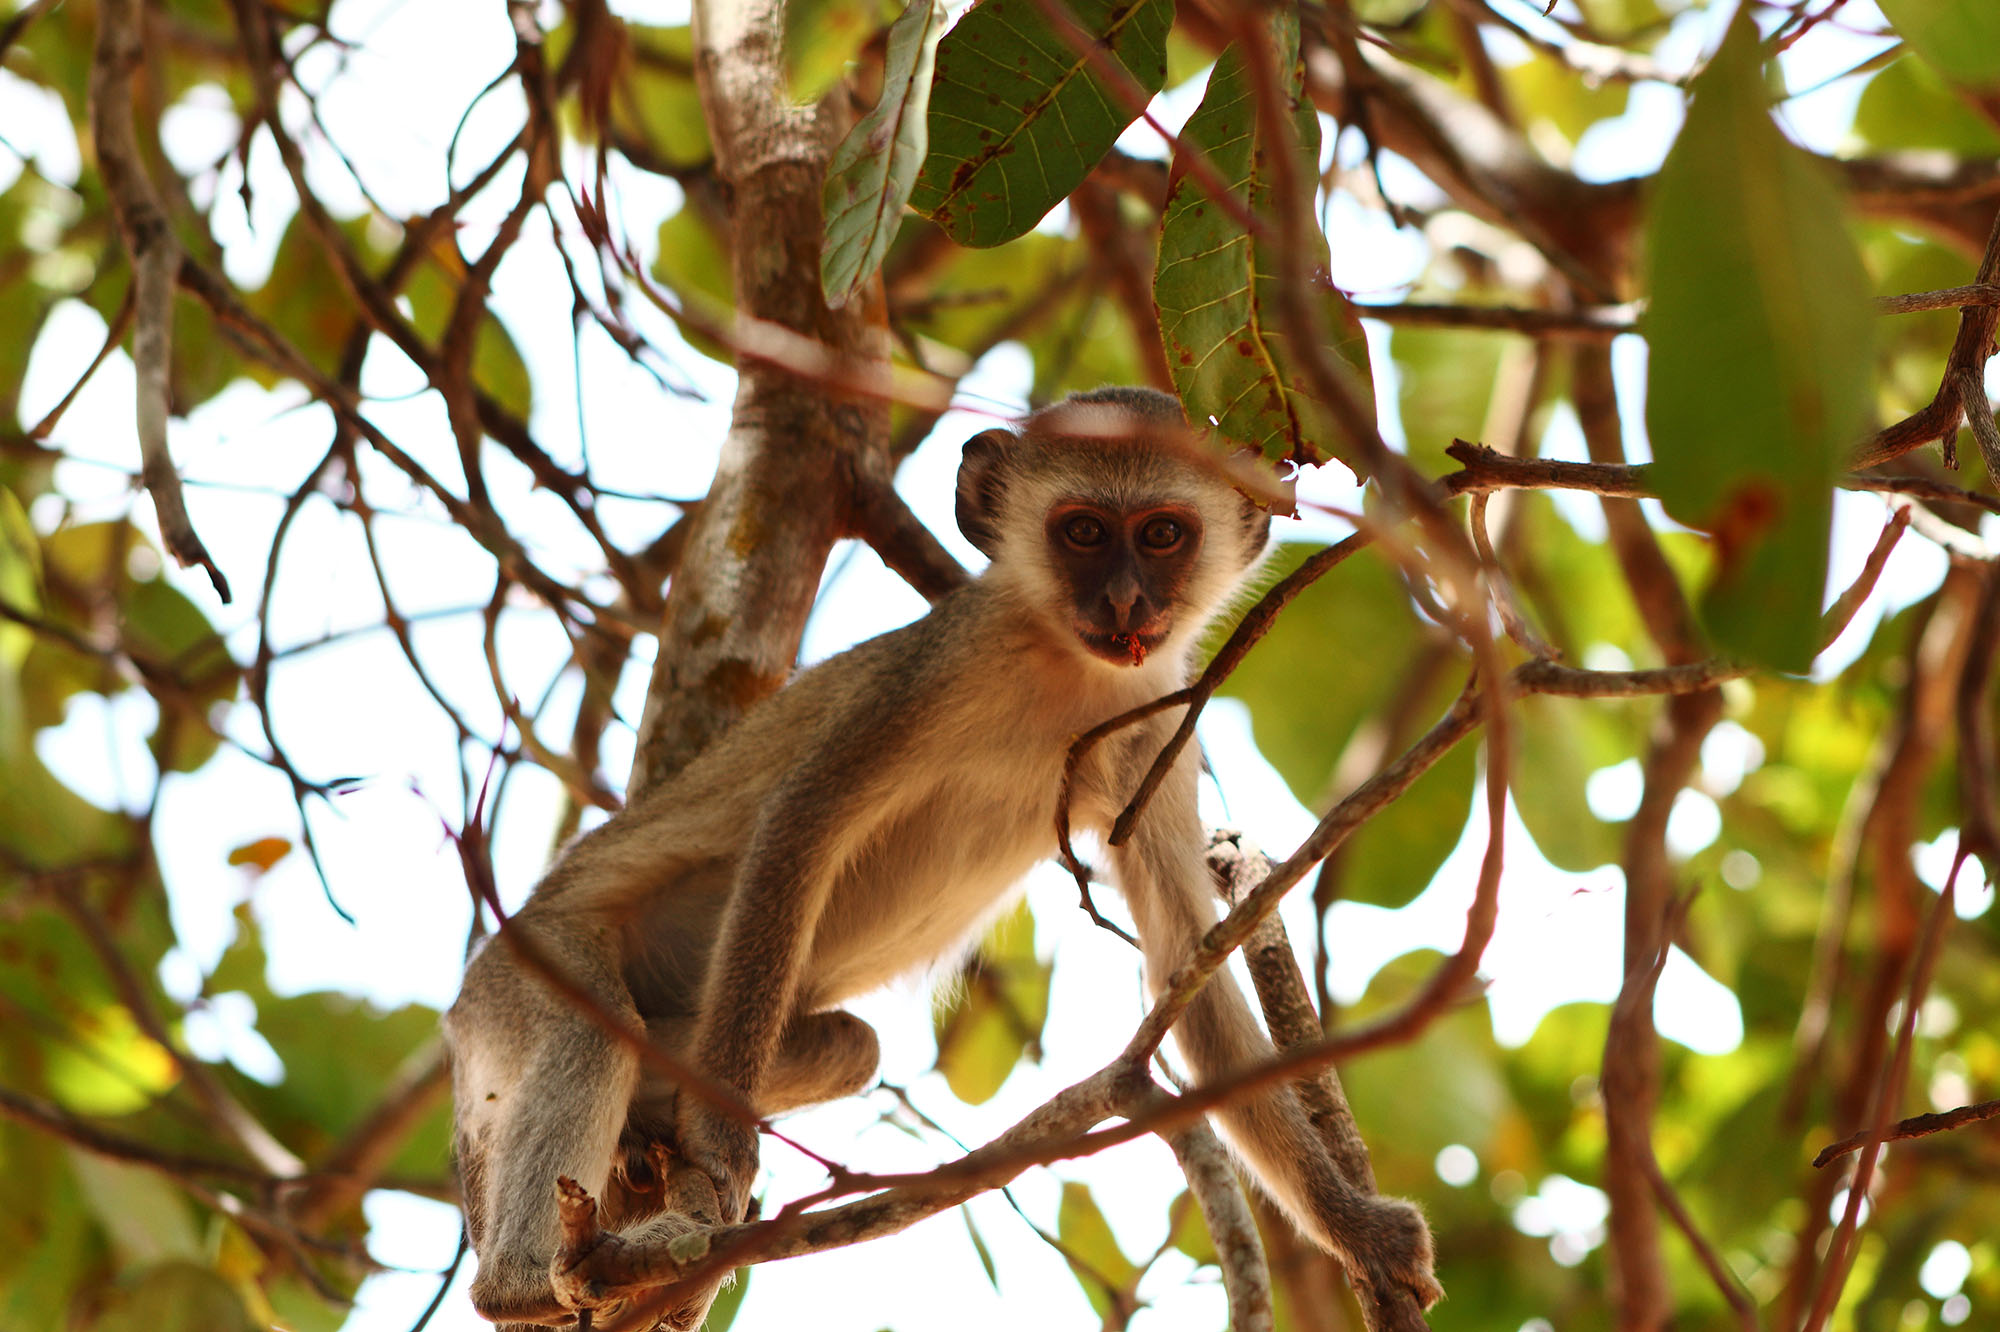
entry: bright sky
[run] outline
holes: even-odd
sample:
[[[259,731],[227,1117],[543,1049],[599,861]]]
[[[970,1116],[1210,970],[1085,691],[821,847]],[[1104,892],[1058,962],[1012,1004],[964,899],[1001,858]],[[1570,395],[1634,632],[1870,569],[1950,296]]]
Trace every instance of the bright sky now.
[[[271,678],[279,737],[310,777],[360,776],[359,789],[311,812],[333,890],[357,923],[340,922],[299,854],[256,882],[224,864],[233,845],[296,832],[296,812],[278,775],[232,749],[164,788],[155,832],[183,948],[161,970],[171,991],[190,997],[233,935],[230,907],[251,900],[282,993],[334,987],[385,1004],[446,1005],[455,992],[468,919],[466,890],[443,826],[458,819],[461,758],[477,782],[485,753],[454,754],[451,733],[383,631],[284,657]],[[703,492],[727,421],[731,376],[685,347],[665,321],[634,315],[708,401],[670,400],[600,335],[585,334],[580,387],[573,375],[566,280],[539,215],[497,273],[493,302],[536,377],[535,435],[566,464],[587,454],[600,484],[635,495],[690,496]],[[895,1238],[758,1270],[739,1327],[810,1325],[829,1330],[935,1326],[943,1298],[963,1332],[1014,1327],[1030,1308],[1049,1331],[1099,1325],[1062,1263],[996,1194],[968,1208],[998,1262],[1000,1294],[985,1281],[961,1216],[950,1212]],[[509,29],[439,0],[344,0],[332,26],[360,46],[343,71],[323,48],[301,64],[329,130],[392,213],[437,205],[445,151],[461,112],[513,56]],[[857,1006],[883,1036],[883,1075],[968,1142],[982,1142],[1115,1053],[1142,1010],[1134,955],[1076,912],[1068,879],[1046,872],[1032,883],[1040,952],[1058,960],[1046,1055],[982,1107],[961,1107],[935,1076],[926,1000],[914,984]],[[326,447],[330,417],[292,386],[269,393],[240,383],[172,427],[195,524],[238,592],[235,606],[218,608],[201,574],[168,573],[225,628],[240,660],[255,651],[258,586],[282,500]],[[1499,929],[1485,959],[1497,1036],[1519,1044],[1552,1005],[1615,996],[1622,889],[1614,870],[1567,876],[1545,863],[1512,819]],[[493,564],[392,471],[362,456],[376,507],[384,562],[403,613],[440,612],[413,631],[439,682],[489,741],[500,731],[476,614],[492,589]],[[281,648],[381,622],[356,520],[322,503],[305,507],[282,566],[269,634]],[[1330,924],[1335,993],[1351,1001],[1383,963],[1415,947],[1455,948],[1485,835],[1477,812],[1462,844],[1423,897],[1399,913],[1342,903]],[[71,457],[58,476],[80,519],[131,513],[151,531],[151,504],[133,498],[132,368],[122,352],[109,360],[56,432]],[[348,1332],[402,1332],[430,1298],[458,1235],[455,1209],[381,1191],[369,1198],[375,1256],[407,1273],[365,1284]],[[109,703],[83,694],[37,748],[63,781],[103,804],[141,805],[155,778],[143,743],[154,709],[130,692]],[[1061,1177],[1090,1182],[1129,1254],[1152,1253],[1182,1179],[1165,1148],[1151,1140],[1024,1178],[1014,1192],[1025,1213],[1052,1231]],[[1211,707],[1201,733],[1218,777],[1207,811],[1284,854],[1313,823],[1255,748],[1240,704]],[[267,138],[249,155],[253,203],[245,215],[235,160],[196,186],[197,201],[211,199],[230,277],[261,283],[293,205]],[[864,549],[840,554],[803,652],[812,661],[922,613],[923,602]],[[378,339],[363,372],[372,419],[450,484],[460,477],[443,409],[414,367]],[[506,681],[559,746],[578,699],[563,640],[547,615],[527,606],[502,617]],[[866,1170],[918,1169],[952,1152],[879,1123],[880,1094],[799,1115],[787,1129],[817,1150]],[[1373,299],[1391,298],[1423,267],[1423,243],[1343,200],[1331,210],[1336,281]],[[79,166],[73,131],[56,101],[0,70],[0,188],[31,158],[54,181],[74,182]],[[1681,118],[1678,92],[1640,85],[1625,116],[1586,135],[1573,164],[1593,179],[1637,174],[1657,167]],[[524,767],[501,804],[493,854],[504,898],[521,901],[546,861],[558,794],[554,780]],[[494,450],[487,475],[502,513],[556,573],[594,569],[598,556],[561,507]],[[1735,999],[1677,951],[1661,980],[1657,1015],[1664,1034],[1698,1051],[1726,1052],[1742,1037]],[[73,301],[58,308],[32,359],[20,414],[32,422],[63,394],[103,340],[102,320]],[[955,533],[949,499],[959,443],[987,421],[955,412],[905,467],[899,486],[916,510],[968,564],[979,558]],[[1669,841],[1686,854],[1719,833],[1716,803],[1759,760],[1753,737],[1725,723],[1704,747],[1704,785],[1676,805]],[[1601,1238],[1602,1195],[1557,1176],[1525,1201],[1516,1221],[1574,1262]],[[162,140],[177,165],[214,162],[235,139],[235,119],[219,89],[196,89],[167,114]],[[283,1076],[244,999],[190,1017],[189,1043],[265,1079]],[[1824,672],[1858,652],[1882,607],[1906,604],[1934,587],[1944,561],[1926,542],[1904,541],[1872,606],[1821,664]],[[1142,1292],[1159,1300],[1137,1327],[1217,1327],[1225,1320],[1219,1285],[1183,1285],[1190,1264],[1165,1260]],[[1845,79],[1787,106],[1786,125],[1811,147],[1840,148],[1859,86]],[[644,251],[678,202],[677,187],[619,169],[613,211]],[[506,142],[523,110],[504,85],[478,105],[460,141],[460,176]],[[1881,524],[1879,502],[1841,496],[1831,586],[1847,585]],[[1029,381],[1025,353],[1003,346],[965,385],[975,401],[1015,409]],[[1860,62],[1880,43],[1834,39],[1796,46],[1789,83],[1805,87]],[[606,500],[599,511],[615,540],[634,546],[655,537],[673,511],[654,501]],[[1680,21],[1657,54],[1673,70],[1694,64],[1728,15],[1721,7]],[[1639,792],[1636,760],[1596,775],[1589,800],[1603,818],[1629,815]],[[780,1144],[764,1151],[774,1201],[814,1189],[820,1172]],[[1615,353],[1634,442],[1642,440],[1643,347],[1626,338]],[[518,183],[511,177],[466,210],[465,247],[480,250]],[[312,179],[338,214],[363,211],[351,179],[321,150]],[[1584,456],[1574,418],[1564,411],[1544,444],[1553,456]],[[629,668],[618,698],[622,717],[637,718],[649,662]],[[1570,520],[1591,536],[1603,530],[1594,500],[1557,496]],[[460,1293],[447,1300],[433,1328],[483,1329]],[[1391,158],[1384,179],[1407,199],[1429,193],[1416,172]],[[683,21],[683,2],[612,6],[653,23]],[[1454,1185],[1476,1179],[1477,1161],[1447,1152],[1438,1169]],[[1393,369],[1373,325],[1380,402],[1394,403]],[[238,707],[228,727],[248,748],[264,749],[253,714]],[[606,740],[612,770],[628,766],[632,732],[617,726]],[[1287,912],[1295,940],[1311,938],[1309,904],[1296,895]],[[1199,91],[1162,98],[1161,118],[1179,124]],[[1857,29],[1880,22],[1871,3],[1855,0],[1842,14]],[[1322,477],[1307,493],[1340,506],[1354,493]],[[1295,540],[1341,535],[1324,519],[1280,534]],[[1510,17],[1543,28],[1537,7],[1501,0]],[[1124,146],[1158,156],[1161,145],[1141,126]],[[48,496],[32,512],[45,531],[62,513]]]

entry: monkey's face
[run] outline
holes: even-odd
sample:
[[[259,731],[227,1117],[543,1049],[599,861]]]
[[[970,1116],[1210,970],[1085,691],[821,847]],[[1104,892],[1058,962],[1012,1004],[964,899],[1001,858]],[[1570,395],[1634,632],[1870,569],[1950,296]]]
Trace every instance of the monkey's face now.
[[[1175,626],[1175,609],[1184,605],[1188,581],[1197,567],[1203,539],[1202,517],[1192,505],[1164,502],[1118,509],[1083,497],[1060,500],[1047,511],[1045,530],[1049,559],[1067,594],[1073,630],[1088,652],[1111,664],[1138,666],[1165,641]]]

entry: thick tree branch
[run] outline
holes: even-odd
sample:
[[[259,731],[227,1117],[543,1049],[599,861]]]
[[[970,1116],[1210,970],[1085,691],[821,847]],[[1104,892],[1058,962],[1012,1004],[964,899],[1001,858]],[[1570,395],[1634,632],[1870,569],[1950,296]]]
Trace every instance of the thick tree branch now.
[[[770,361],[742,358],[733,417],[710,492],[692,524],[669,595],[628,794],[634,800],[692,757],[756,699],[774,690],[789,674],[832,542],[851,527],[858,477],[887,477],[888,413],[885,402],[811,382]],[[715,150],[716,171],[729,190],[734,284],[740,315],[817,342],[833,366],[881,374],[887,350],[885,307],[879,277],[839,311],[828,311],[819,292],[820,186],[831,151],[846,127],[839,90],[818,106],[792,107],[783,55],[783,6],[775,0],[699,0],[694,9],[697,81]]]

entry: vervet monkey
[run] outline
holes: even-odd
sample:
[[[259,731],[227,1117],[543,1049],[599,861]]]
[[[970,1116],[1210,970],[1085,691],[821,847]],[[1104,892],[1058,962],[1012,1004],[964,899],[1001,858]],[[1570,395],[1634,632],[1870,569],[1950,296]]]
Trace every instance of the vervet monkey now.
[[[1264,555],[1269,518],[1193,455],[1179,404],[1151,389],[1107,389],[1076,396],[966,444],[955,498],[959,527],[992,564],[920,619],[816,666],[756,707],[675,777],[570,846],[508,925],[602,1008],[744,1096],[761,1116],[857,1092],[875,1075],[874,1031],[837,1005],[961,952],[1034,864],[1054,854],[1053,816],[1067,751],[1081,731],[1185,684],[1198,635]],[[664,1081],[521,959],[505,934],[475,955],[447,1020],[456,1095],[456,1139],[468,1232],[480,1260],[472,1300],[492,1320],[557,1325],[575,1317],[553,1297],[548,1270],[559,1243],[555,1180],[566,1175],[604,1202],[604,1219],[628,1240],[686,1232],[692,1222],[669,1214],[634,1225],[663,1143],[713,1180],[723,1223],[744,1218],[759,1157],[754,1129]],[[1410,1204],[1360,1194],[1345,1181],[1288,1088],[1219,1112],[1232,1143],[1302,1232],[1343,1257],[1363,1249],[1432,1300],[1428,1231]],[[1111,863],[1140,935],[1148,980],[1162,983],[1217,918],[1196,800],[1196,759],[1184,753]],[[1272,1051],[1227,972],[1213,976],[1174,1029],[1195,1078],[1212,1082]],[[1090,752],[1072,786],[1073,823],[1104,833],[1161,747],[1170,719],[1130,728]],[[593,1312],[596,1329],[699,1324],[713,1287]]]

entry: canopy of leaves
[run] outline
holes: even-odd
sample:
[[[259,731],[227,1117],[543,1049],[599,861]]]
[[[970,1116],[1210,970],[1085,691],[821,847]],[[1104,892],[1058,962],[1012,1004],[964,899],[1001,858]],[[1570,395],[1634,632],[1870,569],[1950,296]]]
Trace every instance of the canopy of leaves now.
[[[1994,280],[1988,239],[2000,201],[2000,9],[1987,0],[1701,5],[1685,0],[1568,0],[1554,9],[1418,0],[1275,8],[1261,25],[1209,0],[979,0],[947,29],[939,6],[792,0],[783,70],[793,101],[851,112],[854,133],[821,176],[827,227],[758,262],[819,269],[826,293],[883,313],[896,367],[987,413],[1116,382],[1175,389],[1194,418],[1276,460],[1362,456],[1310,384],[1367,377],[1381,433],[1424,478],[1457,470],[1456,438],[1553,464],[1653,462],[1621,483],[1661,505],[1536,483],[1486,506],[1492,576],[1470,579],[1464,498],[1417,536],[1380,494],[1309,473],[1264,585],[1359,519],[1378,539],[1300,595],[1223,686],[1292,799],[1324,815],[1415,746],[1469,686],[1546,645],[1566,668],[1622,673],[1724,658],[1734,673],[1703,717],[1653,696],[1514,696],[1505,761],[1462,741],[1357,830],[1313,881],[1306,981],[1336,1031],[1399,1011],[1458,943],[1486,838],[1484,784],[1505,775],[1510,820],[1489,992],[1454,994],[1417,1038],[1341,1066],[1381,1189],[1420,1200],[1440,1241],[1438,1329],[1733,1325],[1729,1299],[1689,1245],[1613,1240],[1606,1210],[1660,1206],[1634,1162],[1607,1151],[1606,1113],[1641,1115],[1661,1174],[1762,1326],[1797,1328],[1811,1305],[1848,1164],[1811,1168],[1815,1151],[1871,1122],[1902,1015],[1917,1015],[1890,1119],[2000,1097],[2000,917],[1990,893],[1995,565],[1992,481],[1952,401],[1956,472],[1924,440],[1869,479],[1929,495],[1848,632],[1825,652],[1823,605],[1857,578],[1884,516],[1873,497],[1837,494],[1856,444],[1932,403],[1949,368],[1985,372],[1978,305],[1878,317],[1868,298]],[[717,170],[690,26],[587,2],[453,15],[448,34],[414,41],[360,3],[145,5],[138,136],[183,254],[168,396],[193,514],[245,596],[229,609],[163,555],[132,432],[130,271],[87,101],[104,4],[35,2],[0,12],[0,1232],[0,1328],[337,1328],[372,1263],[365,1188],[452,1198],[435,1000],[366,1001],[401,963],[368,958],[331,983],[280,983],[285,952],[336,955],[373,925],[417,934],[441,975],[463,957],[466,876],[517,901],[550,844],[619,786],[682,511],[698,387],[727,402],[739,341],[736,182]],[[865,1105],[942,1160],[978,1115],[1018,1117],[1088,1071],[1057,1062],[1069,1029],[1123,1042],[1135,1008],[1065,1013],[1062,992],[1105,938],[1067,899],[1003,917],[935,1011],[929,1050]],[[991,1287],[1027,1316],[1064,1326],[1217,1325],[1216,1243],[1173,1178],[1157,1217],[1070,1166],[979,1219],[942,1286]],[[1832,1327],[1991,1326],[2000,1307],[2000,1138],[1978,1128],[1898,1144],[1877,1179]],[[1631,943],[1666,925],[1654,1104],[1599,1078]],[[1358,1326],[1332,1269],[1265,1212],[1283,1329]],[[1222,798],[1246,823],[1292,809],[1244,807],[1257,773],[1213,731]],[[929,403],[895,403],[896,450],[912,452],[935,423]],[[1947,925],[1924,1003],[1907,1003],[1926,923]],[[1618,1268],[1657,1268],[1665,1306],[1635,1311]],[[1935,892],[1957,846],[1986,851],[1959,873],[1953,916]],[[1496,595],[1532,634],[1484,646]],[[771,511],[735,534],[752,551],[792,516]],[[783,1265],[758,1271],[750,1306],[787,1288]],[[413,926],[448,891],[453,924]]]

